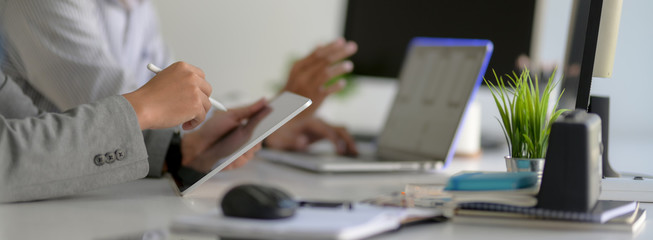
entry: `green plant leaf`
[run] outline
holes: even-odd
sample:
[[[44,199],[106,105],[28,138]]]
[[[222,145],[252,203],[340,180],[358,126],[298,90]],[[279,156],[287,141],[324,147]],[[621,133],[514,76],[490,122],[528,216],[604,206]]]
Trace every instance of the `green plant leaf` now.
[[[550,98],[558,83],[554,81],[557,68],[549,78],[544,89],[540,89],[538,77],[531,77],[530,71],[526,67],[519,75],[515,72],[499,77],[493,69],[493,74],[498,83],[494,84],[484,79],[492,94],[493,99],[499,111],[500,116],[496,118],[501,127],[508,144],[508,150],[513,157],[539,158],[545,157],[549,138],[550,130],[553,123],[566,109],[558,110],[549,115]],[[564,93],[564,89],[558,97],[553,105],[553,109],[557,109],[560,98]]]

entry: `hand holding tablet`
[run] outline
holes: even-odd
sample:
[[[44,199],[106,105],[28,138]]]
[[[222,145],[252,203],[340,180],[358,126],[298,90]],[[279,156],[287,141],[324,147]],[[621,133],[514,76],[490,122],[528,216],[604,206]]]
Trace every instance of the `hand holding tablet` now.
[[[182,168],[174,175],[176,186],[182,196],[187,194],[206,181],[214,175],[222,170],[252,148],[256,146],[264,139],[284,124],[308,107],[312,103],[310,99],[288,92],[283,92],[275,98],[270,101],[267,106],[263,108],[248,119],[248,121],[242,125],[238,126],[218,140],[218,144],[201,155],[196,160],[204,165],[209,164],[213,165],[208,173],[187,168]]]

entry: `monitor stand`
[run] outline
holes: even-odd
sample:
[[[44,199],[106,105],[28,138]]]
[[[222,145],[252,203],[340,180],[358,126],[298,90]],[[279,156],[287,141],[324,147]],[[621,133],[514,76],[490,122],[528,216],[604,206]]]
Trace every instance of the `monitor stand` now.
[[[601,192],[599,198],[601,200],[617,200],[630,201],[653,202],[653,179],[634,177],[622,177],[620,178],[605,178],[601,180]]]
[[[601,119],[602,144],[603,144],[602,162],[602,166],[603,178],[616,177],[622,176],[617,172],[613,170],[609,162],[609,146],[608,142],[609,136],[609,108],[610,104],[609,97],[594,96],[590,96],[590,102],[588,112],[597,114]]]
[[[621,177],[621,174],[612,169],[608,159],[609,155],[608,153],[609,123],[609,97],[590,96],[590,105],[588,111],[594,113],[598,114],[602,122],[602,140],[604,148],[603,153],[603,159],[602,163],[603,177],[601,181],[601,191],[599,199],[604,200],[623,200],[630,201],[653,202],[653,179],[642,177]]]

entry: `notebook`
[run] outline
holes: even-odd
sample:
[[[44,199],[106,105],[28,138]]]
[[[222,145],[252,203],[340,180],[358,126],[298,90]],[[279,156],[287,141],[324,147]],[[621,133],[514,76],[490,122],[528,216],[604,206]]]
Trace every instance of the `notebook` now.
[[[187,232],[217,235],[223,238],[254,239],[362,239],[385,232],[398,229],[404,222],[419,219],[428,219],[442,215],[440,210],[434,209],[411,209],[391,207],[381,207],[364,204],[355,204],[350,210],[344,208],[338,209],[313,207],[299,208],[294,216],[285,219],[267,220],[227,217],[217,209],[210,213],[201,215],[180,217],[171,224],[171,232]]]
[[[519,189],[530,188],[536,185],[538,178],[537,173],[533,172],[461,172],[450,177],[445,190],[450,191],[489,191],[489,192],[501,190],[515,190]]]
[[[447,166],[453,156],[457,131],[464,118],[465,110],[472,101],[485,73],[493,48],[490,40],[434,38],[418,37],[413,39],[408,46],[407,53],[399,78],[400,82],[398,91],[383,129],[374,146],[374,151],[363,152],[356,158],[337,156],[335,154],[321,155],[310,153],[292,153],[265,149],[258,155],[272,161],[291,165],[301,168],[319,172],[372,172],[395,171],[427,171],[436,170]]]
[[[594,230],[602,230],[635,232],[639,230],[644,224],[646,220],[646,210],[639,208],[638,202],[630,201],[619,201],[599,200],[593,210],[588,212],[576,212],[542,209],[527,207],[518,207],[507,205],[483,203],[473,203],[459,204],[459,208],[456,211],[453,220],[458,223],[500,225],[514,227],[527,227],[561,229]]]
[[[635,233],[643,227],[646,221],[646,210],[641,208],[630,213],[622,215],[604,223],[577,221],[541,219],[528,218],[518,215],[505,213],[501,214],[486,214],[486,211],[465,210],[454,217],[452,222],[460,224],[472,224],[485,225],[502,226],[518,228],[527,227],[553,229],[586,230],[611,231],[622,231]]]
[[[458,205],[459,213],[470,213],[470,211],[476,213],[485,212],[486,215],[521,216],[524,218],[530,218],[554,220],[560,220],[584,222],[590,222],[603,223],[625,214],[632,213],[638,209],[638,203],[633,201],[621,201],[599,200],[591,211],[584,212],[580,212],[556,210],[528,207],[524,207],[492,203],[462,203]]]

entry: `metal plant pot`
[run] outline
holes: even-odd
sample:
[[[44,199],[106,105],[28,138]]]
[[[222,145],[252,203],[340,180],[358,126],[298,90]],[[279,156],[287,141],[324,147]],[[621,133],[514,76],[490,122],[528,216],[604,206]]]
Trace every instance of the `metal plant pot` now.
[[[508,172],[536,172],[538,175],[538,180],[542,181],[541,180],[544,167],[545,159],[541,158],[536,159],[524,158],[513,158],[510,156],[505,156],[506,166]]]

